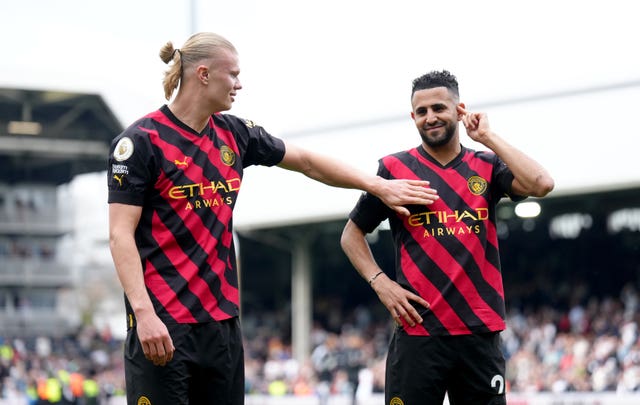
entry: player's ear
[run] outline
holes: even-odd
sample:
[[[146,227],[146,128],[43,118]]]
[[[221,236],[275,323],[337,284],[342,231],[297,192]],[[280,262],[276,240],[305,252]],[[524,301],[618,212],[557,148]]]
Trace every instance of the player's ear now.
[[[457,120],[460,121],[461,121],[465,114],[467,114],[466,107],[464,103],[460,103],[456,106],[457,114]]]
[[[196,69],[197,75],[200,80],[205,84],[208,84],[209,76],[209,68],[203,65],[199,65]]]

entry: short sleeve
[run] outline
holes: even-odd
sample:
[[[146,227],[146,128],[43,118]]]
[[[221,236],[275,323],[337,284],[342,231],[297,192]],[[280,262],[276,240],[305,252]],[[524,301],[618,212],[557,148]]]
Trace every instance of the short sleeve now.
[[[501,159],[496,156],[496,160],[494,164],[493,177],[493,184],[498,185],[494,189],[497,199],[499,199],[506,196],[513,201],[520,201],[526,199],[526,196],[517,195],[512,192],[512,187],[514,176],[509,167]]]
[[[367,192],[362,194],[352,211],[350,213],[349,218],[365,233],[373,232],[379,225],[383,221],[390,217],[391,210],[376,196]],[[377,175],[388,179],[388,173],[380,160]]]
[[[237,140],[241,149],[244,150],[243,158],[243,167],[247,167],[253,165],[272,166],[281,162],[285,154],[285,146],[283,141],[267,132],[263,127],[250,120],[236,117],[232,115],[224,115],[228,119],[228,123],[232,128],[232,132],[238,135]]]
[[[108,161],[107,177],[108,189],[108,203],[119,203],[142,206],[144,202],[147,191],[155,181],[155,164],[151,147],[146,136],[128,129],[112,141]]]

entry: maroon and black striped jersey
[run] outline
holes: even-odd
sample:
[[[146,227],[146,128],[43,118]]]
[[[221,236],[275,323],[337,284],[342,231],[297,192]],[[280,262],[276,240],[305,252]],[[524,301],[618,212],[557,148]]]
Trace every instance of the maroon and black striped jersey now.
[[[113,140],[109,157],[108,177],[109,203],[120,203],[141,206],[143,211],[135,233],[136,244],[141,256],[146,286],[157,313],[164,322],[195,323],[226,319],[237,316],[239,303],[238,282],[232,227],[232,213],[241,186],[244,168],[251,165],[275,165],[281,161],[285,152],[284,143],[250,121],[226,114],[213,114],[202,133],[197,133],[177,119],[166,105],[135,122]],[[132,313],[128,302],[125,297],[128,313]]]
[[[511,195],[513,175],[506,165],[492,152],[476,151],[463,147],[461,153],[446,166],[442,166],[420,147],[384,157],[380,160],[378,175],[390,179],[415,179],[428,180],[432,188],[438,191],[439,199],[429,206],[409,206],[411,215],[407,217],[397,214],[386,206],[376,197],[367,193],[363,194],[350,215],[350,219],[365,232],[371,232],[388,217],[396,252],[396,281],[405,288],[423,297],[430,305],[430,309],[417,308],[423,319],[423,323],[414,327],[404,324],[404,328],[410,335],[459,335],[504,330],[505,305],[496,227],[495,206],[504,195],[519,201],[522,197]]]

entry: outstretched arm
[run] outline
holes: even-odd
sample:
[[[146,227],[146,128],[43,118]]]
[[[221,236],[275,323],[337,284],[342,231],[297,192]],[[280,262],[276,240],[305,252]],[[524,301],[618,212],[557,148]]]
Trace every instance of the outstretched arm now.
[[[142,207],[115,203],[110,203],[109,208],[109,226],[110,248],[117,274],[130,304],[135,314],[136,322],[136,330],[146,358],[156,365],[164,365],[171,360],[175,349],[171,338],[165,325],[156,314],[145,286],[141,260],[135,243],[134,234],[142,211]]]
[[[344,229],[341,238],[341,247],[353,265],[362,277],[367,280],[377,294],[380,300],[390,312],[397,324],[403,319],[411,326],[422,322],[422,317],[409,301],[414,301],[428,309],[429,303],[419,296],[405,289],[385,275],[376,263],[364,234],[361,230],[353,221],[349,220]]]
[[[545,168],[533,159],[521,151],[510,144],[491,130],[486,114],[482,113],[471,113],[466,111],[462,106],[458,106],[458,113],[462,115],[462,120],[469,137],[490,149],[505,162],[515,177],[512,186],[513,192],[518,195],[527,196],[543,197],[553,190],[554,186],[554,181]]]
[[[376,176],[366,174],[340,161],[287,143],[285,155],[279,166],[290,170],[297,171],[313,179],[334,187],[358,189],[368,192],[378,197],[388,206],[395,211],[403,215],[409,215],[409,211],[403,206],[408,205],[429,205],[438,199],[437,192],[429,187],[429,182],[420,180],[389,180]]]

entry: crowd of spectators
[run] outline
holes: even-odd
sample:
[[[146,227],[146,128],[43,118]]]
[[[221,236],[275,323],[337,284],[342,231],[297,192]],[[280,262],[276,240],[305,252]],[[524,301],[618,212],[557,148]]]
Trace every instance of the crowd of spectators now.
[[[508,329],[502,333],[504,354],[507,360],[507,379],[508,389],[515,392],[564,392],[577,391],[600,392],[640,392],[640,308],[638,292],[631,284],[621,291],[620,297],[584,298],[587,302],[577,302],[562,310],[543,305],[528,309],[511,308],[507,318]],[[266,394],[322,394],[328,392],[335,394],[354,394],[360,398],[383,390],[386,349],[393,327],[390,321],[372,322],[365,308],[357,308],[356,313],[350,315],[339,331],[328,330],[317,325],[313,328],[312,341],[314,349],[308,363],[300,365],[292,359],[287,336],[279,335],[277,331],[288,331],[279,316],[252,319],[249,323],[252,339],[247,342],[247,392]]]
[[[612,391],[621,392],[640,392],[640,340],[638,327],[640,323],[639,295],[637,289],[630,284],[623,288],[619,297],[594,298],[588,299],[586,305],[575,303],[566,312],[543,306],[534,312],[526,313],[514,311],[508,316],[508,329],[502,334],[507,362],[507,375],[511,390],[522,392]]]
[[[514,392],[567,392],[571,391],[610,392],[640,392],[640,299],[636,288],[628,284],[617,297],[592,298],[584,297],[563,309],[541,305],[534,308],[509,308],[508,329],[502,334],[507,365],[507,388]],[[351,395],[354,401],[383,391],[386,349],[393,325],[387,317],[376,318],[370,307],[359,307],[328,325],[324,322],[315,322],[311,335],[312,355],[301,365],[292,356],[288,311],[242,315],[245,339],[246,389],[247,394],[317,396],[321,401],[332,395]],[[122,343],[92,328],[85,328],[76,335],[57,339],[39,337],[35,339],[3,338],[0,342],[0,398],[32,396],[30,404],[37,404],[38,381],[47,378],[60,377],[61,373],[81,373],[85,379],[96,381],[99,391],[98,403],[105,404],[109,396],[122,394],[124,382],[122,367]],[[82,404],[87,402],[66,402]]]
[[[112,338],[108,330],[99,331],[92,327],[86,327],[76,333],[68,336],[54,337],[41,336],[33,337],[9,337],[0,335],[0,399],[12,405],[42,405],[46,404],[73,405],[106,405],[110,397],[124,394],[124,377],[122,357],[122,342]]]

